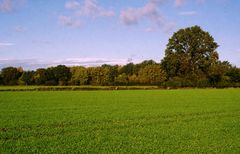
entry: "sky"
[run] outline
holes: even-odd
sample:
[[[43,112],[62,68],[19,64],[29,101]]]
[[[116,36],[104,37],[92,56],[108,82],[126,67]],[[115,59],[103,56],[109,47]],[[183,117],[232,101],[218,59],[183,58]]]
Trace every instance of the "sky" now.
[[[34,69],[42,67],[47,67],[62,64],[69,66],[81,65],[84,66],[96,66],[104,63],[109,64],[124,64],[131,62],[137,63],[146,60],[152,59],[158,62],[164,57],[164,52],[169,38],[179,29],[197,25],[201,26],[203,30],[208,31],[219,45],[218,51],[221,60],[227,60],[234,65],[240,66],[240,0],[0,0],[0,68],[8,66],[21,66],[26,69]]]

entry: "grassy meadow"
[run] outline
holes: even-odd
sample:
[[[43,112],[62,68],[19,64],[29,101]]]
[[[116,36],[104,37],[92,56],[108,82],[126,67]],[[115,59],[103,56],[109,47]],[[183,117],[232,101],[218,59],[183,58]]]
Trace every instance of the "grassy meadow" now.
[[[136,90],[94,91],[36,91],[0,92],[0,153],[225,153],[240,153],[240,89],[181,89],[179,90]]]

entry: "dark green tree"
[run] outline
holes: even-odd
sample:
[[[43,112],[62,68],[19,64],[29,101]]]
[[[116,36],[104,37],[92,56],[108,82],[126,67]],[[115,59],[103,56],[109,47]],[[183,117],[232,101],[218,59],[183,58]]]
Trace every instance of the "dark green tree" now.
[[[127,75],[133,75],[134,73],[134,69],[135,65],[133,63],[129,63],[125,65],[120,69],[120,74],[124,74],[123,73]]]
[[[230,68],[226,74],[230,79],[231,82],[236,83],[240,83],[240,68],[235,67],[231,67],[233,68]]]
[[[138,75],[139,71],[145,67],[149,65],[158,64],[153,60],[146,60],[140,63],[135,65],[134,68],[134,74],[137,75]]]
[[[23,84],[28,85],[33,85],[34,83],[34,71],[24,71],[22,75],[19,79],[22,83],[23,81]]]
[[[107,85],[113,85],[115,81],[115,79],[118,75],[118,70],[119,66],[117,65],[111,66],[113,65],[107,65],[105,64],[100,67],[105,68],[109,70],[109,75],[108,73],[109,77],[109,84]]]
[[[1,75],[3,79],[3,83],[6,85],[16,85],[18,84],[18,80],[22,73],[22,68],[8,67],[4,68],[3,68],[1,72]]]
[[[218,54],[216,51],[218,44],[215,42],[213,37],[209,33],[204,31],[198,26],[194,26],[186,29],[181,29],[175,33],[173,35],[169,40],[169,42],[165,51],[165,56],[161,63],[163,69],[166,71],[169,78],[176,77],[180,77],[193,80],[197,80],[206,76],[209,69],[211,65],[217,63],[218,59]]]
[[[53,80],[59,85],[67,85],[69,80],[71,79],[71,75],[70,68],[69,68],[64,65],[58,65],[58,66],[51,68],[50,69],[53,76]]]
[[[0,73],[0,85],[3,85],[3,78]]]
[[[226,76],[227,72],[230,70],[231,66],[229,63],[230,62],[225,61],[221,62],[222,61],[218,61],[218,62],[210,66],[209,70],[208,71],[208,78],[211,85],[215,86],[220,82],[224,80],[228,80]]]
[[[48,79],[47,77],[47,73],[46,69],[40,68],[39,69],[38,68],[34,74],[33,78],[36,85],[44,85]]]

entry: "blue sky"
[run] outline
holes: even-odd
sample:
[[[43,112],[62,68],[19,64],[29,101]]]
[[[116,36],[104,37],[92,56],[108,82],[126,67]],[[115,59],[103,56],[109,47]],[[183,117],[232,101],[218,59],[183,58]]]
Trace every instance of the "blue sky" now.
[[[128,62],[138,62],[148,59],[152,59],[158,62],[163,58],[166,45],[172,34],[180,28],[198,25],[211,34],[220,46],[217,51],[219,52],[221,60],[227,60],[235,65],[240,66],[240,0],[120,0],[116,1],[110,0],[0,0],[0,67],[4,67],[9,65],[16,66],[22,66],[27,69],[34,69],[38,67],[44,67],[61,64],[72,65],[82,65],[86,66],[99,65],[103,63],[114,64],[124,64]]]

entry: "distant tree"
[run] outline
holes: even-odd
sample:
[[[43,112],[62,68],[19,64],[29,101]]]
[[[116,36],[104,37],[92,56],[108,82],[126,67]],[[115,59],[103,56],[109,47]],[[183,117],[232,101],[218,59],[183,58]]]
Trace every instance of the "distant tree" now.
[[[141,83],[148,84],[159,84],[165,81],[166,79],[166,72],[163,70],[162,69],[160,65],[154,64],[156,65],[149,65],[145,67],[139,71],[139,79]]]
[[[213,85],[215,85],[221,81],[225,79],[228,80],[226,76],[226,74],[231,67],[231,64],[230,66],[229,62],[226,61],[222,62],[218,61],[218,62],[210,66],[209,71],[208,69],[208,74],[209,82]]]
[[[16,85],[18,84],[18,80],[22,73],[22,70],[19,69],[14,67],[5,67],[7,68],[3,68],[1,72],[1,75],[3,79],[3,83],[6,85]]]
[[[44,85],[48,79],[47,74],[47,73],[46,69],[40,68],[39,70],[38,68],[34,74],[33,78],[35,82],[36,85]]]
[[[171,78],[177,76],[187,78],[192,80],[196,80],[207,75],[209,68],[218,61],[218,54],[216,51],[218,44],[215,42],[213,37],[209,33],[204,31],[198,26],[194,26],[186,29],[181,29],[175,33],[173,35],[169,40],[169,42],[165,51],[165,56],[161,63],[162,67],[167,73],[168,77]]]
[[[100,70],[95,67],[89,67],[88,69],[87,67],[88,75],[88,80],[90,85],[100,85],[100,77],[103,75],[101,74],[100,74],[98,70]]]
[[[240,83],[240,68],[235,67],[231,67],[233,68],[230,68],[226,74],[228,76],[229,76],[231,82],[236,83]]]
[[[103,65],[100,67],[109,69],[109,75],[108,73],[109,77],[109,85],[113,85],[115,81],[115,79],[118,75],[118,70],[119,66],[117,65],[111,66],[113,65],[105,65],[107,64]]]
[[[68,81],[70,80],[71,76],[70,68],[69,68],[64,65],[59,65],[55,67],[53,67],[52,66],[51,71],[53,75],[53,80],[59,85],[67,85]]]
[[[139,71],[145,67],[149,65],[158,64],[153,60],[144,60],[144,61],[140,63],[135,65],[134,68],[134,74],[137,75],[138,75]]]
[[[119,74],[115,79],[116,86],[117,85],[128,85],[128,77],[124,72],[123,74]]]
[[[21,75],[24,71],[22,67],[17,67],[17,70]]]
[[[120,74],[124,74],[123,73],[127,75],[128,76],[129,75],[133,75],[134,73],[134,69],[135,65],[133,63],[129,63],[125,65],[120,69]]]
[[[111,73],[111,71],[109,67],[90,67],[89,69],[88,67],[89,80],[91,85],[104,85],[102,86],[110,85],[112,84]]]
[[[55,86],[59,84],[58,82],[58,78],[55,77],[54,71],[54,67],[51,67],[47,68],[45,73],[46,75],[46,80],[45,85],[50,86]]]
[[[115,77],[111,75],[113,75],[112,72],[112,68],[110,67],[100,67],[100,70],[103,74],[102,78],[100,82],[100,85],[108,86],[113,84],[114,80],[114,78],[112,77]]]
[[[27,71],[23,72],[23,73],[19,79],[20,81],[21,82],[26,85],[30,85],[34,84],[34,71]]]
[[[128,76],[128,79],[129,85],[135,85],[139,84],[139,78],[136,74],[132,74],[134,75]]]
[[[72,67],[71,66],[70,71],[72,75],[71,79],[71,83],[75,85],[84,85],[88,84],[88,73],[86,68],[84,67],[78,66],[76,67]]]
[[[3,78],[0,73],[0,85],[3,85]]]

